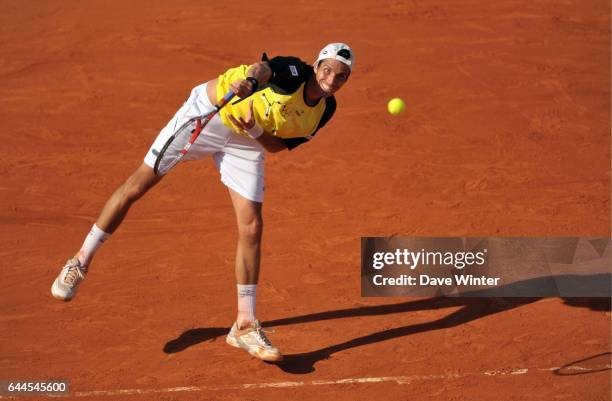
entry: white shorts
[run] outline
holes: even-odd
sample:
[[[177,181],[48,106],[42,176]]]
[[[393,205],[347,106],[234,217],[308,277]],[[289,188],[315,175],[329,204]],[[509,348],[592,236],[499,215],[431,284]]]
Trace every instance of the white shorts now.
[[[263,202],[264,186],[264,165],[265,153],[264,149],[257,141],[238,134],[223,124],[220,118],[217,114],[204,128],[195,142],[181,161],[199,160],[211,154],[221,175],[221,181],[228,187],[247,199],[258,202]],[[189,98],[168,123],[160,132],[144,159],[144,163],[153,168],[156,160],[156,156],[174,131],[190,118],[212,111],[214,107],[208,98],[206,90],[207,82],[193,89]]]

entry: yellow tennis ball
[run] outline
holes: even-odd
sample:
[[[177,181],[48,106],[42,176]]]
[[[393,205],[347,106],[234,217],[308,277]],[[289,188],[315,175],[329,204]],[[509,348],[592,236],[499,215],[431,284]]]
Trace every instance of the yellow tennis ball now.
[[[389,113],[393,115],[397,115],[401,113],[405,110],[405,104],[403,100],[399,98],[394,98],[389,101],[387,106]]]

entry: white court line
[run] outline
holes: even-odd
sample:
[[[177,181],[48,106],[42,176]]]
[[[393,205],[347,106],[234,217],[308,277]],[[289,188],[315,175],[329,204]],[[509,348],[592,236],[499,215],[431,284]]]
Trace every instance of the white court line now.
[[[472,376],[503,376],[524,375],[530,372],[547,371],[553,371],[561,369],[587,372],[605,369],[611,369],[612,365],[608,364],[597,367],[589,368],[577,366],[542,368],[511,368],[472,373],[456,374],[452,373],[442,374],[377,377],[349,378],[333,380],[295,381],[264,383],[241,384],[233,385],[201,386],[176,387],[157,389],[128,389],[106,390],[81,391],[66,395],[48,395],[40,394],[40,396],[52,398],[106,396],[131,395],[142,395],[160,393],[194,392],[228,390],[260,389],[267,388],[285,388],[330,385],[394,382],[401,385],[419,381],[438,379],[454,379]],[[12,399],[17,397],[9,396],[0,396],[0,399]]]

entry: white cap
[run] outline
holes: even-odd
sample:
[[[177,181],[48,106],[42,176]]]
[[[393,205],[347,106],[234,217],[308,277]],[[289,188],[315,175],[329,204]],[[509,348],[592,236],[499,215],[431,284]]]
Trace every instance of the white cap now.
[[[334,59],[340,61],[346,65],[352,70],[354,66],[354,57],[353,53],[351,49],[347,44],[341,43],[332,43],[325,46],[320,52],[314,64],[316,66],[321,60],[328,59]]]

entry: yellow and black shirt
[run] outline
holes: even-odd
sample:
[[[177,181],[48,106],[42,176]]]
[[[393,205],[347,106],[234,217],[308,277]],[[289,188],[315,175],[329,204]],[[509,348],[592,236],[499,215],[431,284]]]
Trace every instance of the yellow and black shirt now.
[[[264,52],[262,60],[268,63],[272,71],[272,76],[270,81],[249,97],[238,102],[230,102],[219,113],[222,122],[239,134],[247,135],[229,121],[228,115],[245,118],[248,111],[250,100],[253,99],[253,107],[255,120],[267,133],[282,139],[288,149],[292,149],[309,140],[330,120],[336,109],[336,102],[334,96],[322,99],[314,106],[309,106],[305,101],[305,84],[314,73],[313,67],[294,57],[286,57],[280,56],[269,59]],[[229,85],[237,80],[246,78],[249,64],[230,69],[218,77],[217,94],[219,101],[229,90]]]

